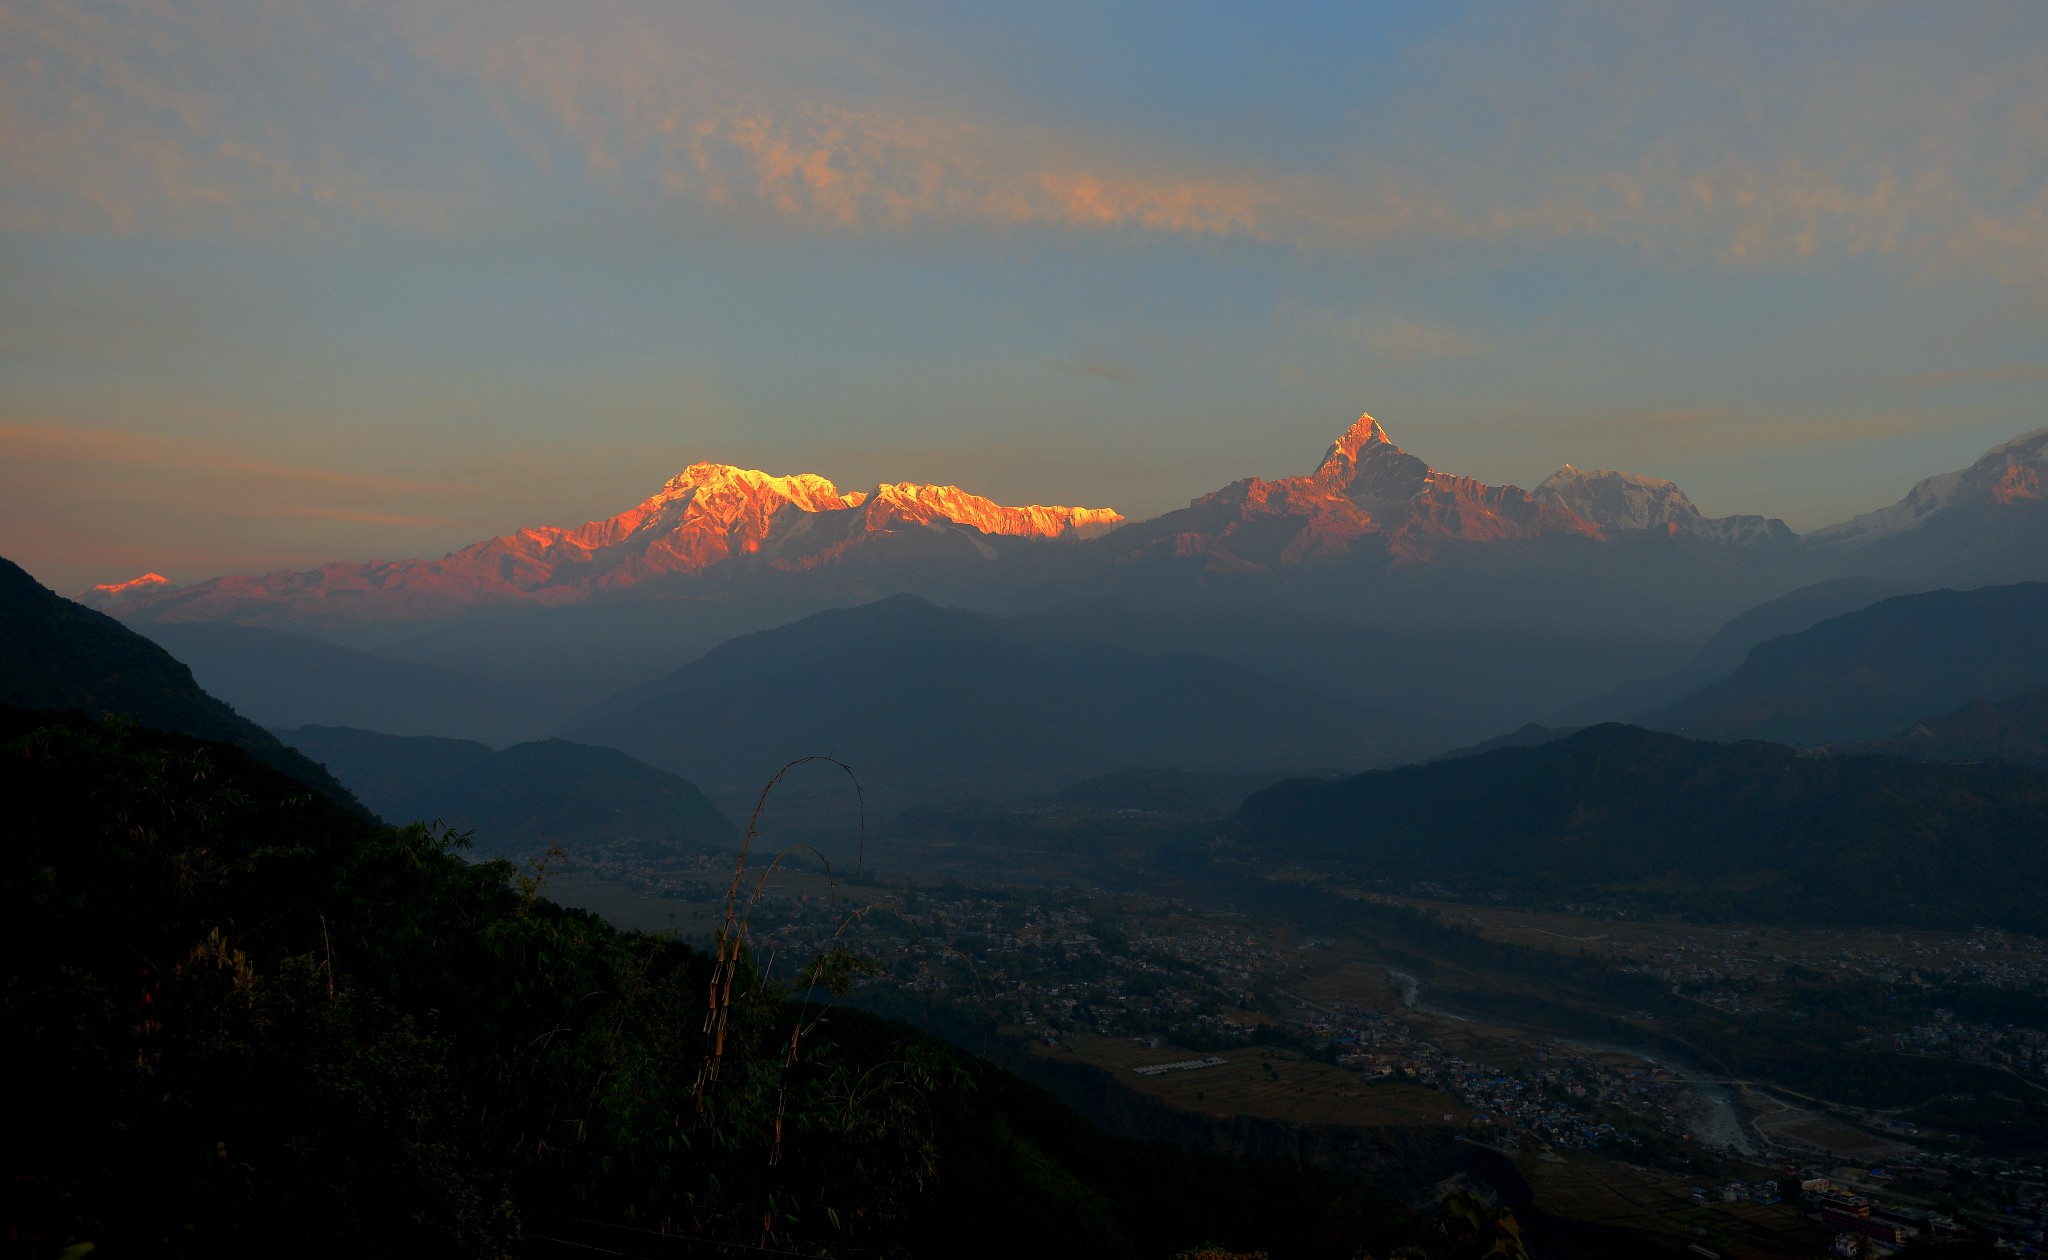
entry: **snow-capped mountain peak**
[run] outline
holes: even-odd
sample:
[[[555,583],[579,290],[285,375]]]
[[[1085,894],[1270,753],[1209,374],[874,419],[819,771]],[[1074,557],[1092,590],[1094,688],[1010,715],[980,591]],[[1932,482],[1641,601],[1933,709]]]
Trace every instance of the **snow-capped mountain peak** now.
[[[1565,507],[1585,519],[1605,527],[1644,530],[1676,525],[1692,533],[1702,514],[1676,484],[1670,480],[1610,470],[1583,471],[1568,463],[1532,491],[1537,500]]]
[[[1918,482],[1899,502],[1814,531],[1808,540],[1826,546],[1859,546],[1912,531],[1951,511],[1971,506],[2007,506],[2048,497],[2048,427],[2041,427],[1993,447],[1966,469],[1934,475]]]
[[[1532,492],[1538,501],[1564,508],[1606,530],[1660,531],[1673,535],[1686,534],[1725,544],[1743,546],[1790,541],[1795,535],[1781,520],[1751,515],[1707,518],[1675,483],[1667,479],[1611,470],[1583,471],[1567,463]]]

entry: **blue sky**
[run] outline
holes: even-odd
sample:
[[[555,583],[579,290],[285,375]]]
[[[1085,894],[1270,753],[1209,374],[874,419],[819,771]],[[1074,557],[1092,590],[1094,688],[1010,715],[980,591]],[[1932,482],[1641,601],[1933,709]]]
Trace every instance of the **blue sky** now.
[[[181,580],[328,560],[434,554],[523,524],[574,523],[630,506],[695,459],[823,474],[851,487],[901,479],[954,483],[1004,501],[1105,505],[1148,516],[1244,475],[1301,471],[1363,409],[1438,468],[1531,486],[1564,462],[1672,476],[1710,513],[1770,511],[1805,529],[1873,507],[2043,420],[2048,387],[2048,5],[1876,3],[1258,6],[1146,5],[695,6],[666,2],[281,3],[276,0],[0,0],[0,550],[63,591],[152,569]]]

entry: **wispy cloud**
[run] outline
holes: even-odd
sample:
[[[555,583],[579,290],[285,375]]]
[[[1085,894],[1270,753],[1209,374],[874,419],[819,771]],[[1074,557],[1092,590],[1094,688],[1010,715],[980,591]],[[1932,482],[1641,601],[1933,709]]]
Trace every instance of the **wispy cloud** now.
[[[1863,255],[1918,269],[1962,266],[2029,282],[2048,276],[2048,55],[2020,16],[1930,37],[1857,14],[1790,15],[1771,27],[1789,50],[1773,62],[1756,57],[1747,23],[1680,7],[1590,3],[1476,18],[1437,46],[1411,51],[1415,76],[1455,88],[1377,115],[1352,140],[1267,165],[1219,156],[1197,136],[1077,126],[998,109],[908,62],[866,65],[786,15],[604,0],[564,9],[525,3],[326,7],[289,0],[133,1],[87,6],[56,0],[0,0],[0,225],[15,230],[195,231],[369,220],[425,227],[473,221],[514,199],[660,197],[808,233],[899,233],[941,228],[1271,242],[1311,250],[1364,250],[1395,240],[1525,247],[1587,239],[1673,263],[1768,267]],[[492,169],[482,150],[519,154],[526,170]]]
[[[85,5],[56,0],[0,0],[0,229],[21,232],[191,233],[313,226],[366,219],[432,226],[442,208],[442,196],[396,173],[364,129],[363,109],[338,94],[335,81],[347,73],[379,73],[376,61],[363,59],[370,45],[317,6],[233,0],[191,5],[158,0]]]

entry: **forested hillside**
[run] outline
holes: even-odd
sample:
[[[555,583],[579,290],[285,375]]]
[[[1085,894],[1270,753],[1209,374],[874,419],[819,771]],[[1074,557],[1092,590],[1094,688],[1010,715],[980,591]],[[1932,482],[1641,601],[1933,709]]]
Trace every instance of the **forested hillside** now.
[[[832,1008],[832,997],[862,966],[845,954],[826,956],[793,988],[767,983],[739,947],[724,962],[554,906],[509,864],[463,861],[460,837],[377,826],[234,750],[124,725],[0,709],[0,790],[10,821],[0,860],[0,923],[10,964],[0,1000],[0,1049],[24,1087],[4,1131],[6,1228],[24,1254],[54,1256],[90,1242],[98,1255],[670,1254],[677,1238],[807,1254],[1164,1256],[1211,1239],[1334,1258],[1437,1235],[1391,1201],[1311,1175],[1105,1139],[1039,1092],[908,1028]]]

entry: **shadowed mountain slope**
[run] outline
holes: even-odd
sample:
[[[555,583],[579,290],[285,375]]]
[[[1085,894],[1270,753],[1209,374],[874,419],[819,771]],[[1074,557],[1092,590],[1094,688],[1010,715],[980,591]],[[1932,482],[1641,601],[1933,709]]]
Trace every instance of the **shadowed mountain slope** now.
[[[1551,719],[1554,724],[1574,727],[1615,720],[1634,721],[1730,675],[1758,643],[1807,629],[1826,619],[1865,608],[1878,600],[1914,591],[1915,585],[1895,579],[1851,576],[1814,583],[1752,607],[1725,622],[1683,668],[1659,677],[1628,681],[1592,699],[1578,701],[1557,711]]]
[[[1947,714],[1925,718],[1891,739],[1829,746],[1827,752],[1846,755],[1863,754],[1907,757],[1924,760],[1969,761],[2001,760],[2048,770],[2048,686],[2000,701],[1976,699]]]
[[[1944,590],[1897,597],[1758,645],[1731,676],[1680,701],[1642,716],[1642,725],[1710,739],[1766,739],[1800,746],[1888,737],[1926,714],[1944,712],[1972,698],[2012,695],[2048,681],[2048,582],[1965,590]]]
[[[1873,757],[1820,757],[1765,743],[1714,744],[1620,725],[1604,725],[1549,744],[1365,773],[1336,782],[1295,780],[1255,793],[1231,824],[1238,852],[1267,866],[1306,860],[1357,877],[1437,880],[1473,889],[1514,881],[1521,896],[1566,895],[1581,901],[1613,889],[1669,890],[1686,904],[1785,921],[1866,921],[1958,926],[1989,922],[2036,931],[2048,926],[2048,909],[2037,893],[2048,872],[2048,774],[2010,766],[1928,764]]]
[[[108,712],[130,716],[142,726],[234,745],[273,768],[353,806],[356,801],[331,775],[199,687],[189,669],[160,647],[111,618],[56,595],[11,562],[0,557],[0,704],[31,710],[77,710],[93,716]]]
[[[1440,742],[1420,725],[1282,686],[1241,666],[1189,654],[1154,655],[1090,642],[1031,643],[998,618],[900,596],[853,609],[826,612],[775,630],[735,639],[656,683],[619,694],[563,733],[579,740],[610,745],[695,778],[713,791],[755,788],[782,763],[807,753],[830,753],[849,763],[872,792],[1007,795],[1040,793],[1132,763],[1191,769],[1237,771],[1387,763]]]
[[[636,760],[619,751],[553,739],[528,742],[499,751],[471,741],[429,737],[404,737],[344,728],[311,726],[279,734],[296,748],[321,762],[385,819],[400,823],[440,819],[459,829],[474,831],[486,852],[526,855],[558,842],[573,853],[579,841],[632,841],[651,852],[731,846],[739,839],[735,827],[690,781]]]

